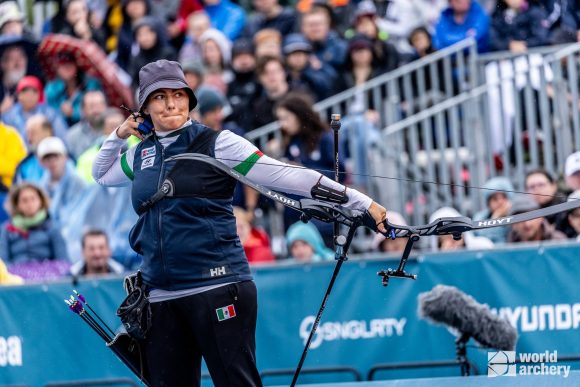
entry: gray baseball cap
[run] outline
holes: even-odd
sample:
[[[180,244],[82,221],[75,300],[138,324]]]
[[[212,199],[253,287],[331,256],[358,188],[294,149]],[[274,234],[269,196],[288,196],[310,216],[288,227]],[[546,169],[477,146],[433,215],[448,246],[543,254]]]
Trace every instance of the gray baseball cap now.
[[[163,59],[149,63],[141,68],[139,72],[139,90],[138,95],[139,111],[141,111],[150,94],[156,90],[165,88],[172,89],[185,89],[189,97],[189,111],[193,110],[197,104],[197,100],[192,90],[187,83],[180,63]]]

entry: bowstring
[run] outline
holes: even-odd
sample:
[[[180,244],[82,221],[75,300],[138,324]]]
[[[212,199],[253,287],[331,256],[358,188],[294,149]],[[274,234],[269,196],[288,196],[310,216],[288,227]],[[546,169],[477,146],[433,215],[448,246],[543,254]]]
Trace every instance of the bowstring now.
[[[480,190],[496,192],[519,194],[563,199],[567,200],[569,196],[563,195],[558,195],[536,194],[524,191],[512,190],[505,190],[453,183],[447,183],[413,179],[409,178],[403,178],[370,174],[365,174],[350,172],[344,172],[340,171],[338,175],[348,175],[381,179],[418,183],[429,184],[439,186],[447,186],[468,189]],[[280,165],[272,163],[268,163],[261,161],[256,161],[240,160],[228,158],[222,158],[214,157],[216,160],[236,162],[240,164],[246,163],[257,164],[280,168],[290,168],[317,171],[322,174],[329,173],[335,173],[334,169],[324,169],[310,168],[281,161],[279,161],[286,165]]]

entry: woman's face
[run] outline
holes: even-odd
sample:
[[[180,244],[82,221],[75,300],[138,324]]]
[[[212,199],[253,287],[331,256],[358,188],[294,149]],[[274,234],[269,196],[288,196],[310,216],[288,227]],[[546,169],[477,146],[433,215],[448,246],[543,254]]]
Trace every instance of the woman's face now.
[[[376,39],[378,32],[377,26],[372,17],[362,17],[358,19],[355,29],[357,31],[355,32],[366,35],[369,39]]]
[[[295,114],[288,110],[282,107],[276,109],[276,116],[280,124],[282,131],[289,136],[293,136],[298,134],[300,130],[300,122],[298,118]]]
[[[84,21],[88,20],[88,9],[86,4],[84,0],[77,0],[70,2],[67,8],[66,13],[66,19],[69,24],[74,25],[78,22],[84,20]]]
[[[145,1],[141,0],[132,0],[127,3],[126,8],[126,12],[130,19],[133,20],[137,20],[145,16],[147,11],[147,9]]]
[[[290,253],[293,258],[299,261],[303,262],[307,262],[311,261],[314,254],[313,248],[309,244],[304,241],[300,240],[295,240],[292,244],[290,248]]]
[[[156,131],[164,132],[178,129],[184,125],[189,118],[189,95],[182,89],[158,89],[149,96],[144,112],[150,116]]]
[[[542,173],[533,173],[527,177],[526,182],[526,191],[531,194],[534,200],[541,206],[551,201],[556,193],[557,187],[555,183],[550,182],[548,178]]]
[[[141,26],[137,31],[136,36],[136,40],[140,48],[146,50],[152,49],[156,45],[157,41],[157,35],[151,27],[147,26]]]
[[[21,214],[26,217],[32,217],[41,210],[42,206],[42,202],[40,197],[38,193],[35,189],[30,188],[26,188],[21,191],[18,197],[17,202],[17,212]]]
[[[417,52],[422,53],[426,51],[429,47],[431,45],[430,38],[425,32],[421,31],[414,34],[411,38],[411,43],[413,47]]]
[[[203,56],[204,62],[210,66],[222,66],[222,55],[218,45],[215,41],[211,40],[207,40],[203,47]]]
[[[568,214],[568,220],[570,224],[576,232],[576,233],[580,235],[580,209],[575,209]]]
[[[65,62],[59,64],[56,70],[57,76],[61,79],[66,82],[73,80],[77,75],[78,70],[76,64],[72,62]]]

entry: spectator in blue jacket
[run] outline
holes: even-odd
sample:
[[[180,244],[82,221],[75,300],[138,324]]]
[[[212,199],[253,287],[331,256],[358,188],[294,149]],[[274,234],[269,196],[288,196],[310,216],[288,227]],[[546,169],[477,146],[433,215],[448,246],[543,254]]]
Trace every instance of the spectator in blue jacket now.
[[[481,6],[475,0],[449,0],[449,7],[442,12],[439,21],[436,26],[434,37],[434,45],[436,49],[441,49],[450,46],[472,36],[476,40],[479,52],[484,52],[488,51],[489,37],[490,19]]]
[[[229,0],[203,0],[204,8],[211,21],[211,25],[226,35],[227,38],[231,41],[236,40],[241,34],[246,22],[246,18],[244,9]]]
[[[500,0],[492,17],[492,21],[490,33],[490,49],[493,51],[502,51],[509,50],[515,53],[525,52],[530,47],[535,47],[548,44],[548,30],[543,22],[546,16],[545,12],[540,6],[529,4],[524,0]]]
[[[66,246],[59,229],[51,220],[48,213],[49,200],[45,192],[37,186],[28,183],[12,186],[7,203],[7,209],[12,218],[3,224],[0,230],[0,255],[8,264],[17,264],[47,260],[68,259]]]
[[[303,14],[301,22],[301,31],[306,38],[312,45],[313,51],[320,64],[316,64],[313,60],[311,64],[315,67],[321,67],[322,63],[330,65],[339,73],[342,68],[346,58],[347,44],[335,31],[331,30],[331,17],[328,12],[327,8],[313,4],[312,8],[307,12]]]
[[[312,66],[312,46],[302,34],[295,33],[287,36],[284,42],[283,53],[286,58],[286,67],[288,72],[290,87],[294,89],[299,88],[309,89],[311,94],[316,96],[316,100],[321,100],[330,96],[334,85],[338,77],[336,72],[329,64],[321,63],[319,68]],[[315,61],[317,65],[320,62]]]

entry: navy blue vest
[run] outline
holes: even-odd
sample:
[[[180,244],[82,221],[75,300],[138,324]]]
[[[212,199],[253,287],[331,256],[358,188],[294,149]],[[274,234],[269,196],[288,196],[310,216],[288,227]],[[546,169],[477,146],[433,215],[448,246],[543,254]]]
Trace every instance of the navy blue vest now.
[[[194,123],[188,127],[181,129],[175,142],[164,149],[156,136],[152,136],[137,145],[133,166],[132,205],[137,212],[141,204],[155,194],[169,172],[176,184],[175,197],[167,197],[156,203],[153,207],[141,214],[129,236],[131,247],[144,258],[141,268],[144,282],[156,289],[177,290],[252,279],[248,263],[236,231],[236,224],[232,209],[232,197],[236,181],[210,165],[200,162],[189,161],[178,164],[179,171],[171,172],[176,162],[164,162],[169,157],[187,152],[204,154],[214,157],[215,141],[218,133],[198,123]]]

